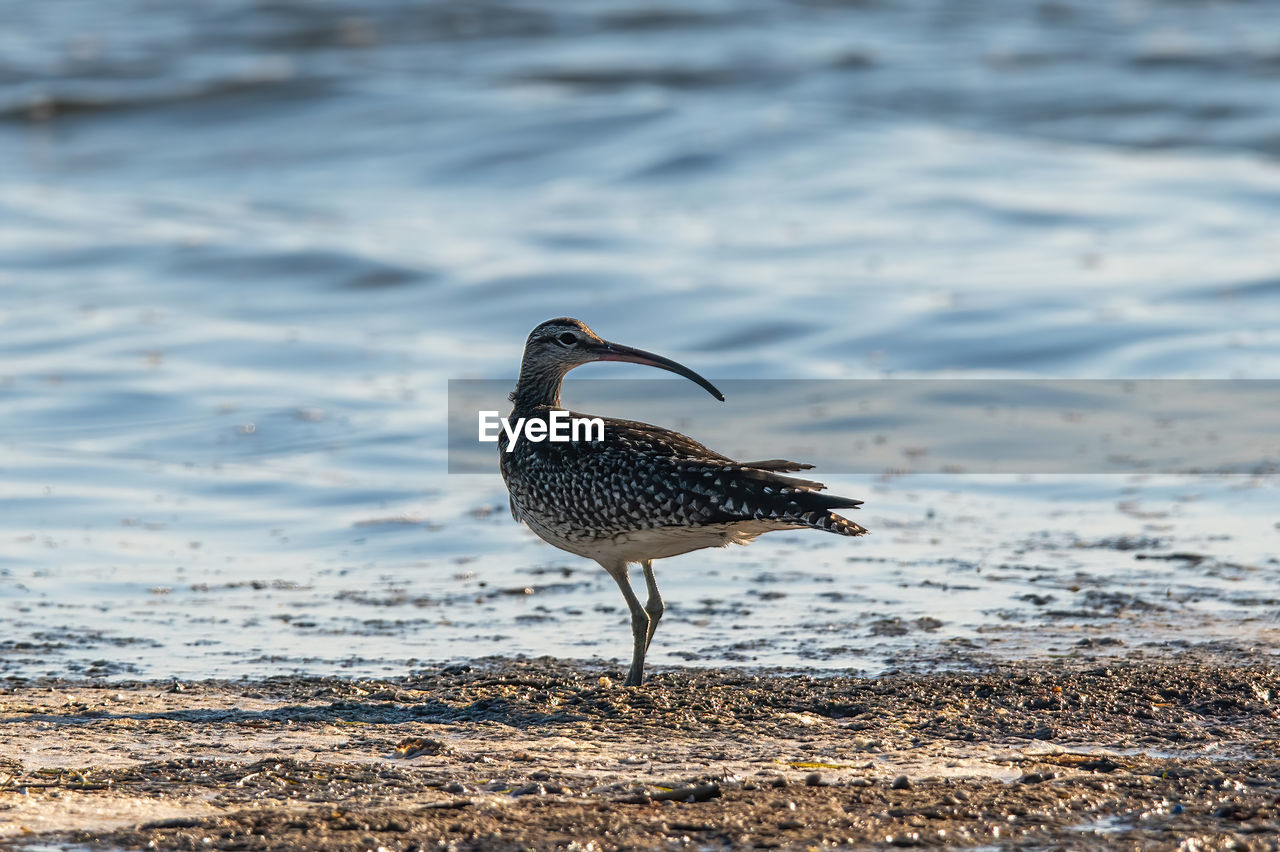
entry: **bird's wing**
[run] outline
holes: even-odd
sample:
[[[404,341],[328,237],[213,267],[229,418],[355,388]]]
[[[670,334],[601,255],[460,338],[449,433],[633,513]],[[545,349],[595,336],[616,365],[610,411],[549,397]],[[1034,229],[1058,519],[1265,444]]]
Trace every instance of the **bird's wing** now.
[[[732,474],[731,482],[739,480],[758,483],[760,488],[794,489],[804,492],[825,491],[826,485],[817,481],[779,475],[778,471],[787,472],[812,469],[813,465],[778,459],[750,462],[739,462],[713,451],[691,438],[675,431],[637,421],[604,418],[606,442],[612,437],[627,446],[642,450],[667,451],[675,461],[700,463],[704,469],[718,472],[723,481],[723,476]],[[863,502],[830,496],[823,499],[830,501],[832,507],[855,507]],[[738,483],[726,487],[741,487]]]
[[[604,418],[604,440],[542,443],[521,462],[529,481],[539,483],[528,495],[540,503],[538,511],[552,521],[569,525],[587,523],[603,531],[631,530],[667,526],[687,527],[748,521],[766,521],[787,525],[827,527],[833,509],[858,507],[862,501],[822,493],[823,483],[783,475],[772,469],[739,463],[678,432],[635,421]],[[573,417],[589,416],[570,412]]]

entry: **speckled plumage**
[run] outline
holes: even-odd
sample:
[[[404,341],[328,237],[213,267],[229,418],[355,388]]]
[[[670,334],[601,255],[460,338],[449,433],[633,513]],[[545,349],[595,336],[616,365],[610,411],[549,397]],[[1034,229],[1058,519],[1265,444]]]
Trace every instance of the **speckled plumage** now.
[[[826,494],[821,483],[786,475],[812,466],[781,460],[736,462],[679,433],[640,422],[605,418],[603,440],[567,442],[532,442],[522,436],[508,453],[505,439],[499,442],[500,470],[508,488],[512,515],[553,546],[598,561],[617,581],[631,610],[636,643],[628,684],[639,685],[644,654],[663,609],[650,561],[707,547],[749,542],[762,533],[776,530],[811,528],[848,536],[866,535],[866,529],[832,511],[859,507],[861,501]],[[603,341],[579,321],[564,318],[541,324],[529,337],[510,418],[546,419],[551,411],[560,410],[560,383],[569,369],[592,360],[627,360],[680,372],[719,396],[711,384],[682,366],[658,356]],[[630,587],[625,565],[639,562],[643,567],[651,601],[641,608]]]
[[[661,528],[726,527],[723,543],[734,542],[733,529],[751,530],[752,537],[770,529],[810,527],[846,535],[864,535],[863,527],[831,513],[834,508],[855,508],[862,502],[825,494],[821,483],[783,475],[780,471],[804,470],[811,466],[788,462],[738,463],[677,432],[639,422],[604,418],[604,440],[561,443],[519,441],[510,453],[501,453],[501,469],[508,487],[513,516],[558,547],[587,557],[617,536]],[[540,406],[530,410],[513,412],[512,416],[545,418],[551,407]]]

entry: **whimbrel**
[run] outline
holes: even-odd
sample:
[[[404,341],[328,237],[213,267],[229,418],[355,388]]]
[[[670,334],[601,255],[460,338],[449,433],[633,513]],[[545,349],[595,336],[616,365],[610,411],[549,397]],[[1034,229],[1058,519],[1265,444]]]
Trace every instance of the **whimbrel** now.
[[[557,442],[520,437],[509,451],[505,440],[499,441],[500,468],[509,492],[512,515],[545,541],[565,551],[597,561],[616,582],[630,610],[634,652],[626,686],[640,686],[645,655],[665,608],[653,572],[653,561],[705,548],[748,543],[763,532],[810,528],[852,537],[866,534],[866,529],[832,511],[859,507],[862,501],[825,494],[822,483],[783,475],[813,466],[779,459],[738,463],[677,432],[636,421],[603,418],[604,440]],[[552,411],[561,411],[561,381],[572,368],[594,361],[625,361],[661,368],[691,379],[723,402],[724,396],[706,379],[674,360],[604,340],[577,319],[559,318],[539,324],[527,338],[518,382],[509,399],[515,404],[509,419],[548,420]],[[643,606],[630,585],[628,564],[641,565],[649,597]]]

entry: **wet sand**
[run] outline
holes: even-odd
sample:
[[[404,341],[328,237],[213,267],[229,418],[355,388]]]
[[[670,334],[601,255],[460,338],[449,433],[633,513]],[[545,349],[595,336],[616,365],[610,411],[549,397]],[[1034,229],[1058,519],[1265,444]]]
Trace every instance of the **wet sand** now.
[[[616,667],[551,660],[490,659],[427,670],[396,680],[283,677],[254,681],[112,683],[8,680],[0,693],[0,848],[316,849],[803,848],[840,845],[1175,849],[1192,837],[1198,849],[1280,849],[1280,679],[1272,655],[1200,647],[1163,656],[1090,657],[991,665],[972,670],[859,678],[715,669],[662,669],[643,689],[624,689]]]

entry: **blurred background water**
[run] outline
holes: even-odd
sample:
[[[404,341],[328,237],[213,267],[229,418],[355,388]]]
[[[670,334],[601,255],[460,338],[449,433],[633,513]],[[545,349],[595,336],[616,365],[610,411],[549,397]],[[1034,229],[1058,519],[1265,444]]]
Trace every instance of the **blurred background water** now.
[[[577,315],[609,338],[674,356],[714,380],[968,375],[1091,378],[1280,378],[1280,6],[1263,2],[1060,0],[789,2],[533,2],[0,0],[0,624],[0,672],[198,677],[305,670],[389,674],[429,661],[518,653],[619,657],[629,637],[616,589],[595,566],[544,546],[510,520],[498,477],[445,475],[446,379],[514,377],[525,333],[543,318]],[[747,549],[690,555],[658,566],[671,608],[651,659],[879,668],[970,654],[1076,653],[1173,641],[1275,646],[1280,628],[1280,506],[1274,477],[842,477],[830,484],[863,498],[868,540],[776,534]],[[623,378],[635,367],[596,365],[594,377]]]

